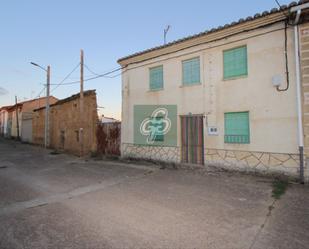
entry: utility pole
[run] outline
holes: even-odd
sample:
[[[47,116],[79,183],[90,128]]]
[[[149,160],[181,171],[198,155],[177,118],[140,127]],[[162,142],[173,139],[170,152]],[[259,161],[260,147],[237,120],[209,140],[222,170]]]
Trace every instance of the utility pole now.
[[[46,91],[46,99],[45,116],[45,127],[44,142],[44,146],[46,149],[49,145],[49,112],[50,106],[49,102],[50,88],[50,65],[47,66],[47,69],[46,69],[38,64],[33,62],[31,62],[29,63],[37,67],[38,67],[43,70],[47,73]]]
[[[84,145],[84,129],[83,131],[84,125],[84,92],[83,88],[84,80],[84,52],[81,48],[80,55],[80,127],[79,131],[80,143],[80,157],[83,157]]]
[[[50,105],[49,101],[50,91],[50,67],[48,64],[47,69],[47,76],[46,93],[46,100],[45,117],[45,147],[46,149],[49,145],[49,113]]]
[[[17,100],[17,96],[15,96],[15,100],[16,110],[16,122],[17,136],[18,141],[20,137],[19,134],[19,124],[18,109]]]

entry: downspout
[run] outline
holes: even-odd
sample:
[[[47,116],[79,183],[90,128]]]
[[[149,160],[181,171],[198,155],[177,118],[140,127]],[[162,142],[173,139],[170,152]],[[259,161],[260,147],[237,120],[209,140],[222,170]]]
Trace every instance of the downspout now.
[[[299,41],[299,36],[298,25],[301,13],[301,9],[297,9],[296,16],[294,24],[294,32],[295,54],[295,61],[296,79],[297,101],[298,123],[298,133],[299,151],[299,155],[300,167],[299,172],[300,182],[304,184],[304,135],[303,131],[302,112],[302,106],[301,87],[300,66],[300,62]]]

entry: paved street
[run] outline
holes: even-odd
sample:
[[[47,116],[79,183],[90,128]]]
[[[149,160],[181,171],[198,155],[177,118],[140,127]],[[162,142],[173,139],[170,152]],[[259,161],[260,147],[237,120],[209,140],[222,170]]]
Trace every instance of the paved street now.
[[[276,202],[272,197],[272,183],[271,179],[220,172],[213,169],[205,170],[186,170],[162,169],[149,165],[140,165],[99,161],[84,161],[72,156],[61,154],[54,155],[40,148],[0,139],[0,249],[31,248],[31,249],[54,248],[182,248],[262,248],[309,248],[309,188],[295,184],[290,184],[286,193]]]

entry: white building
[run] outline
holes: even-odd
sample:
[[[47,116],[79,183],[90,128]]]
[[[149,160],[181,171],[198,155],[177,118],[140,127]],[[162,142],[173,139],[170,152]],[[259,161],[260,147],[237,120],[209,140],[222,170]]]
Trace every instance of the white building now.
[[[0,136],[2,136],[7,137],[8,135],[8,109],[12,106],[5,106],[0,108]]]
[[[308,4],[303,1],[266,12],[214,29],[119,59],[119,64],[123,67],[122,80],[122,156],[136,157],[177,162],[199,164],[214,164],[225,168],[251,171],[276,172],[303,177],[303,171],[308,175],[308,168],[301,163],[303,147],[305,151],[305,158],[309,157],[309,88],[309,41]],[[294,42],[299,39],[299,44]],[[300,73],[301,78],[296,77]]]

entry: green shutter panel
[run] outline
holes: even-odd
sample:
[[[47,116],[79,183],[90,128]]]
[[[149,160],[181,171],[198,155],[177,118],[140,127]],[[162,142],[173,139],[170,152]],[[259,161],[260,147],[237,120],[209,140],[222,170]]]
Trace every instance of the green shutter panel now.
[[[152,68],[149,70],[149,74],[150,80],[149,78],[150,84],[150,88],[151,90],[155,90],[162,89],[163,87],[163,66],[157,66],[159,67]]]
[[[183,61],[182,64],[182,71],[183,81],[183,85],[188,85],[199,84],[200,82],[200,59],[198,58],[194,58],[192,59]]]
[[[223,55],[224,65],[224,79],[227,79],[235,77],[243,76],[248,74],[247,57],[247,47],[245,46],[228,50],[224,51]]]
[[[153,141],[160,142],[164,142],[164,134],[158,133],[159,134],[155,134],[155,140]],[[162,122],[159,122],[159,121],[163,120],[163,117],[158,116],[160,117],[155,117],[155,120],[158,121],[158,122],[155,122],[155,126],[160,125],[161,125]]]
[[[249,112],[236,112],[234,113],[225,113],[225,143],[250,143],[250,139],[249,120]]]

